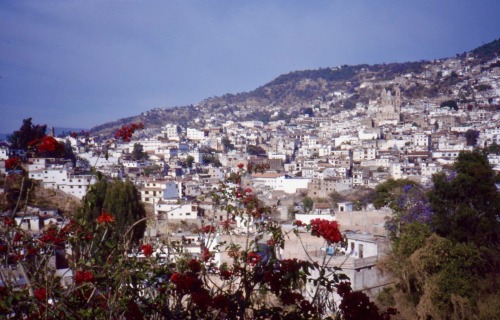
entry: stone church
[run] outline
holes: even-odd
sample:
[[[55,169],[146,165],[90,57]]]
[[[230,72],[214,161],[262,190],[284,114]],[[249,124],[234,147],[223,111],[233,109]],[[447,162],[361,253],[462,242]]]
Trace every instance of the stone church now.
[[[390,90],[382,89],[381,96],[381,101],[379,109],[379,112],[376,117],[376,123],[380,125],[387,122],[396,123],[400,121],[401,99],[401,93],[399,87],[393,88],[394,94]]]

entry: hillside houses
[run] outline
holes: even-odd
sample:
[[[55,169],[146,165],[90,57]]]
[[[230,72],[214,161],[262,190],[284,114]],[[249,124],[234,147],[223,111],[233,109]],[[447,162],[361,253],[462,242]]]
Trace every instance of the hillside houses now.
[[[398,75],[388,80],[366,78],[350,92],[340,88],[313,100],[306,115],[304,105],[289,105],[290,114],[279,105],[271,106],[227,104],[211,109],[199,104],[190,108],[197,113],[187,124],[168,123],[159,128],[148,128],[125,142],[95,136],[67,137],[78,160],[75,167],[52,159],[33,158],[26,167],[30,178],[40,180],[42,187],[57,189],[82,198],[95,180],[92,175],[84,174],[92,166],[109,178],[132,179],[140,191],[142,201],[158,212],[178,212],[169,206],[174,202],[189,204],[204,202],[227,179],[236,176],[239,164],[250,170],[242,180],[271,203],[292,195],[326,198],[333,192],[346,192],[356,189],[371,188],[388,179],[410,178],[424,184],[430,183],[432,176],[453,162],[461,151],[472,149],[464,135],[471,130],[478,131],[477,146],[488,147],[500,144],[500,114],[496,111],[500,93],[500,68],[470,67],[463,61],[456,59],[446,59],[428,65],[424,73],[411,73]],[[420,86],[427,88],[448,81],[451,76],[456,77],[449,91],[429,96],[408,94]],[[372,94],[345,108],[332,107],[345,105],[345,100],[366,91]],[[0,149],[0,168],[5,168],[5,160],[14,152],[3,145]],[[141,144],[145,157],[137,160],[131,155],[136,144]],[[266,122],[258,117],[243,119],[257,111],[261,113],[267,110],[271,110]],[[489,156],[496,169],[500,166],[497,153]],[[443,107],[442,102],[454,100],[458,108]],[[466,76],[473,85],[467,86]]]

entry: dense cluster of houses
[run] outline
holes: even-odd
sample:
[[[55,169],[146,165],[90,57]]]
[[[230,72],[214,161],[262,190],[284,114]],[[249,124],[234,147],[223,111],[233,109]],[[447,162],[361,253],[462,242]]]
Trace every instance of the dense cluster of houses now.
[[[148,235],[172,232],[168,225],[179,222],[199,223],[202,219],[217,223],[227,219],[227,214],[219,209],[211,199],[210,192],[218,189],[222,183],[240,170],[237,165],[243,164],[246,174],[241,182],[267,203],[275,205],[276,213],[272,218],[285,223],[291,219],[289,207],[292,206],[300,217],[306,221],[316,217],[340,221],[350,240],[347,254],[353,256],[352,269],[372,269],[377,259],[365,260],[371,256],[379,256],[380,243],[384,243],[383,220],[390,212],[369,207],[356,212],[348,201],[335,207],[325,202],[317,202],[310,211],[300,205],[300,197],[327,198],[331,193],[373,187],[389,179],[410,178],[424,185],[430,184],[432,175],[454,162],[460,152],[474,148],[500,145],[500,114],[496,108],[500,103],[500,68],[485,71],[465,68],[453,59],[425,71],[437,73],[475,74],[479,84],[485,85],[489,89],[475,93],[474,103],[460,103],[457,110],[441,106],[441,102],[462,93],[459,88],[453,89],[449,96],[435,99],[405,100],[399,87],[408,81],[416,81],[425,86],[431,81],[425,77],[405,75],[386,83],[378,98],[366,104],[358,103],[353,109],[331,110],[328,103],[316,103],[312,114],[303,114],[289,120],[236,122],[232,120],[211,119],[202,126],[193,122],[192,126],[184,127],[170,123],[159,129],[148,128],[135,134],[131,142],[108,141],[97,137],[66,137],[61,139],[70,142],[78,159],[76,167],[61,159],[31,158],[26,168],[30,178],[40,181],[41,186],[59,190],[81,199],[96,180],[87,170],[91,167],[112,178],[127,178],[134,181],[140,192],[142,201],[151,207],[157,223],[148,230]],[[496,152],[487,156],[496,171],[500,170],[500,154]],[[2,165],[12,151],[3,146],[0,150],[0,171],[6,171]],[[21,220],[20,224],[34,230],[41,227],[38,222]],[[478,133],[477,139],[471,143],[465,136],[470,129]],[[134,158],[133,151],[140,144],[144,156]],[[334,92],[333,97],[340,99],[346,96],[347,92]],[[365,82],[362,87],[372,87],[375,83]],[[321,250],[321,244],[317,244],[316,250]]]

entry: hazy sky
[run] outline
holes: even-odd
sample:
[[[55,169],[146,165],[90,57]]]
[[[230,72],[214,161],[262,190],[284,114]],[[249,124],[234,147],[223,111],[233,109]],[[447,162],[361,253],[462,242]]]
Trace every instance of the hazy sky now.
[[[448,57],[469,50],[500,37],[500,0],[419,0],[415,1],[365,0],[177,0],[79,0],[41,1],[1,0],[0,5],[0,132],[7,133],[19,128],[24,118],[32,117],[34,123],[50,126],[88,128],[116,119],[137,114],[153,108],[195,104],[208,97],[253,90],[280,75],[291,71],[336,66],[344,64],[399,62]]]

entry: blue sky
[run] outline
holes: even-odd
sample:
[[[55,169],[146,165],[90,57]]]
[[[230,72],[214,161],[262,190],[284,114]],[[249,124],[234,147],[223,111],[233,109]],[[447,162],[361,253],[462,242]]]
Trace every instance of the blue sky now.
[[[422,0],[416,1],[364,0],[313,0],[309,1],[287,0],[178,0],[46,0],[42,1],[2,0],[0,6],[0,132],[7,133],[19,128],[24,118],[32,117],[34,123],[60,127],[90,128],[105,122],[137,114],[153,108],[195,104],[208,97],[253,90],[280,75],[291,71],[336,66],[344,64],[399,62],[448,57],[469,50],[500,37],[500,0]]]

